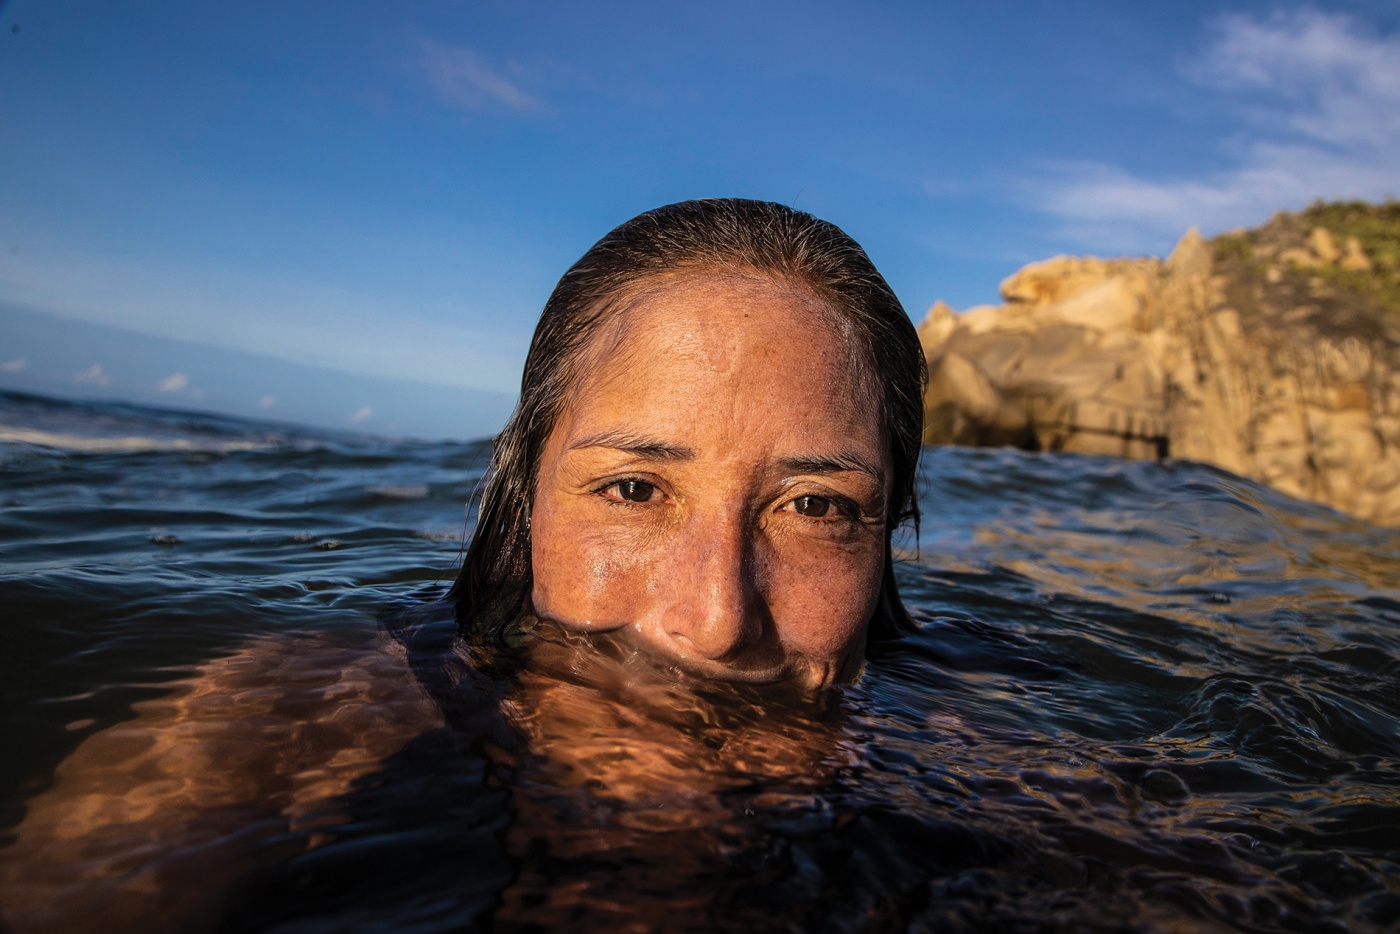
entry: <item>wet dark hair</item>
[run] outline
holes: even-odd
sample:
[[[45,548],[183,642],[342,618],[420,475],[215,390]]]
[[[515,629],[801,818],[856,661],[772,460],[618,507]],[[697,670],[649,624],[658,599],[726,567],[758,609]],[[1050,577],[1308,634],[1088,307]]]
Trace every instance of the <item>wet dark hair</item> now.
[[[476,643],[502,638],[528,609],[532,587],[530,518],[542,450],[581,375],[581,361],[600,326],[650,278],[692,271],[766,275],[805,288],[823,300],[850,336],[863,380],[874,389],[889,454],[892,486],[887,518],[886,556],[880,598],[871,623],[871,635],[892,635],[909,623],[894,580],[891,539],[897,527],[919,517],[915,480],[921,441],[926,364],[914,326],[895,295],[861,247],[836,226],[780,204],[742,199],[708,199],[677,203],[643,213],[610,231],[564,274],[543,309],[526,359],[519,401],[504,430],[497,436],[481,491],[477,525],[449,599],[455,600],[462,633]]]

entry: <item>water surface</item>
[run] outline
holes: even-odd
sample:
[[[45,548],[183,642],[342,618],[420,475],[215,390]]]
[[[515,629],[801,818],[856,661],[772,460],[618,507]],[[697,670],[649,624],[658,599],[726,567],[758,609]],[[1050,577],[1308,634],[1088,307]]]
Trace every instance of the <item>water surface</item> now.
[[[452,620],[432,604],[452,574],[487,449],[480,443],[397,442],[108,404],[85,405],[0,394],[0,577],[8,636],[0,661],[0,916],[13,931],[182,930],[1204,930],[1297,931],[1390,930],[1400,923],[1400,665],[1400,536],[1199,465],[944,448],[924,453],[922,533],[902,539],[898,577],[919,631],[872,647],[862,680],[822,700],[687,682],[613,645],[536,628],[517,657],[481,657],[455,641]]]

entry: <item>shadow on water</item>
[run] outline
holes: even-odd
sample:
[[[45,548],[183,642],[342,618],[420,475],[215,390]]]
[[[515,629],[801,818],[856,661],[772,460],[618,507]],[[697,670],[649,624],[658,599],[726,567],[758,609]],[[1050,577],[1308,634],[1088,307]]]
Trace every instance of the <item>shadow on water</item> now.
[[[0,764],[0,915],[16,932],[100,930],[1109,930],[1384,931],[1400,923],[1400,671],[1400,537],[1199,465],[949,449],[925,452],[922,537],[907,543],[897,573],[917,629],[872,646],[860,681],[820,698],[696,682],[635,656],[622,644],[534,627],[519,658],[487,658],[463,645],[435,596],[460,543],[463,496],[479,476],[483,446],[387,442],[3,397],[0,422],[55,435],[127,438],[122,447],[13,441],[1,444],[0,579],[11,620],[0,666],[0,730],[14,755]]]

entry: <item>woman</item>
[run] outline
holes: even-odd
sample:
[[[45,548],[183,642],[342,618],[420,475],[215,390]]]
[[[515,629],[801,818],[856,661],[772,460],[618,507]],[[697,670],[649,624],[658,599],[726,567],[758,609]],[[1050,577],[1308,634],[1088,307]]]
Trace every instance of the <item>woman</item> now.
[[[343,889],[386,887],[390,897],[411,899],[455,884],[468,913],[492,910],[502,927],[617,909],[674,917],[677,880],[711,878],[733,820],[757,789],[798,793],[848,755],[817,705],[754,704],[746,688],[697,693],[713,680],[823,688],[857,672],[868,630],[894,630],[906,619],[892,575],[891,534],[917,511],[913,485],[920,440],[924,362],[913,325],[862,249],[834,226],[780,205],[735,199],[679,203],[640,215],[607,235],[565,274],[545,307],[526,364],[519,405],[494,447],[473,541],[452,594],[466,647],[431,607],[391,618],[388,652],[337,636],[268,637],[198,667],[165,696],[137,704],[134,719],[91,735],[61,764],[0,853],[1,926],[23,931],[215,927],[265,929],[323,883],[334,907]],[[456,814],[473,871],[442,882],[404,815],[423,799],[430,826]],[[601,865],[623,857],[658,874],[643,905],[628,876],[609,873],[555,892],[548,867],[557,854]],[[337,839],[364,853],[399,846],[360,881],[321,857]],[[535,628],[523,666],[500,680],[477,664],[492,645],[521,645],[522,622]],[[414,866],[402,890],[378,881],[382,866]],[[678,852],[667,832],[691,833]],[[511,789],[510,817],[502,803],[501,782]],[[441,861],[451,876],[464,855]],[[616,813],[600,827],[600,806]]]
[[[895,630],[906,618],[893,577],[891,541],[895,528],[918,515],[914,485],[921,435],[925,363],[915,330],[894,294],[861,248],[838,228],[802,212],[769,202],[719,199],[684,202],[650,211],[619,226],[591,248],[562,278],[545,306],[527,358],[518,408],[497,440],[467,558],[452,592],[465,634],[477,640],[503,635],[527,612],[572,631],[616,633],[646,653],[702,678],[825,686],[855,674],[868,629]]]

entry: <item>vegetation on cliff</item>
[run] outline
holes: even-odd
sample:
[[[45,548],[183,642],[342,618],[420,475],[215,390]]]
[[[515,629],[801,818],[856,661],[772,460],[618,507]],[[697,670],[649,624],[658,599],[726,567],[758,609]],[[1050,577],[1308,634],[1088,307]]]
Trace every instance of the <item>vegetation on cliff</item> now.
[[[1299,213],[1279,212],[1259,229],[1230,231],[1213,240],[1217,269],[1236,280],[1263,280],[1273,286],[1285,285],[1279,292],[1322,291],[1322,296],[1361,301],[1400,316],[1400,202],[1392,199],[1378,205],[1360,201],[1318,202]],[[1318,283],[1329,287],[1319,291]]]

